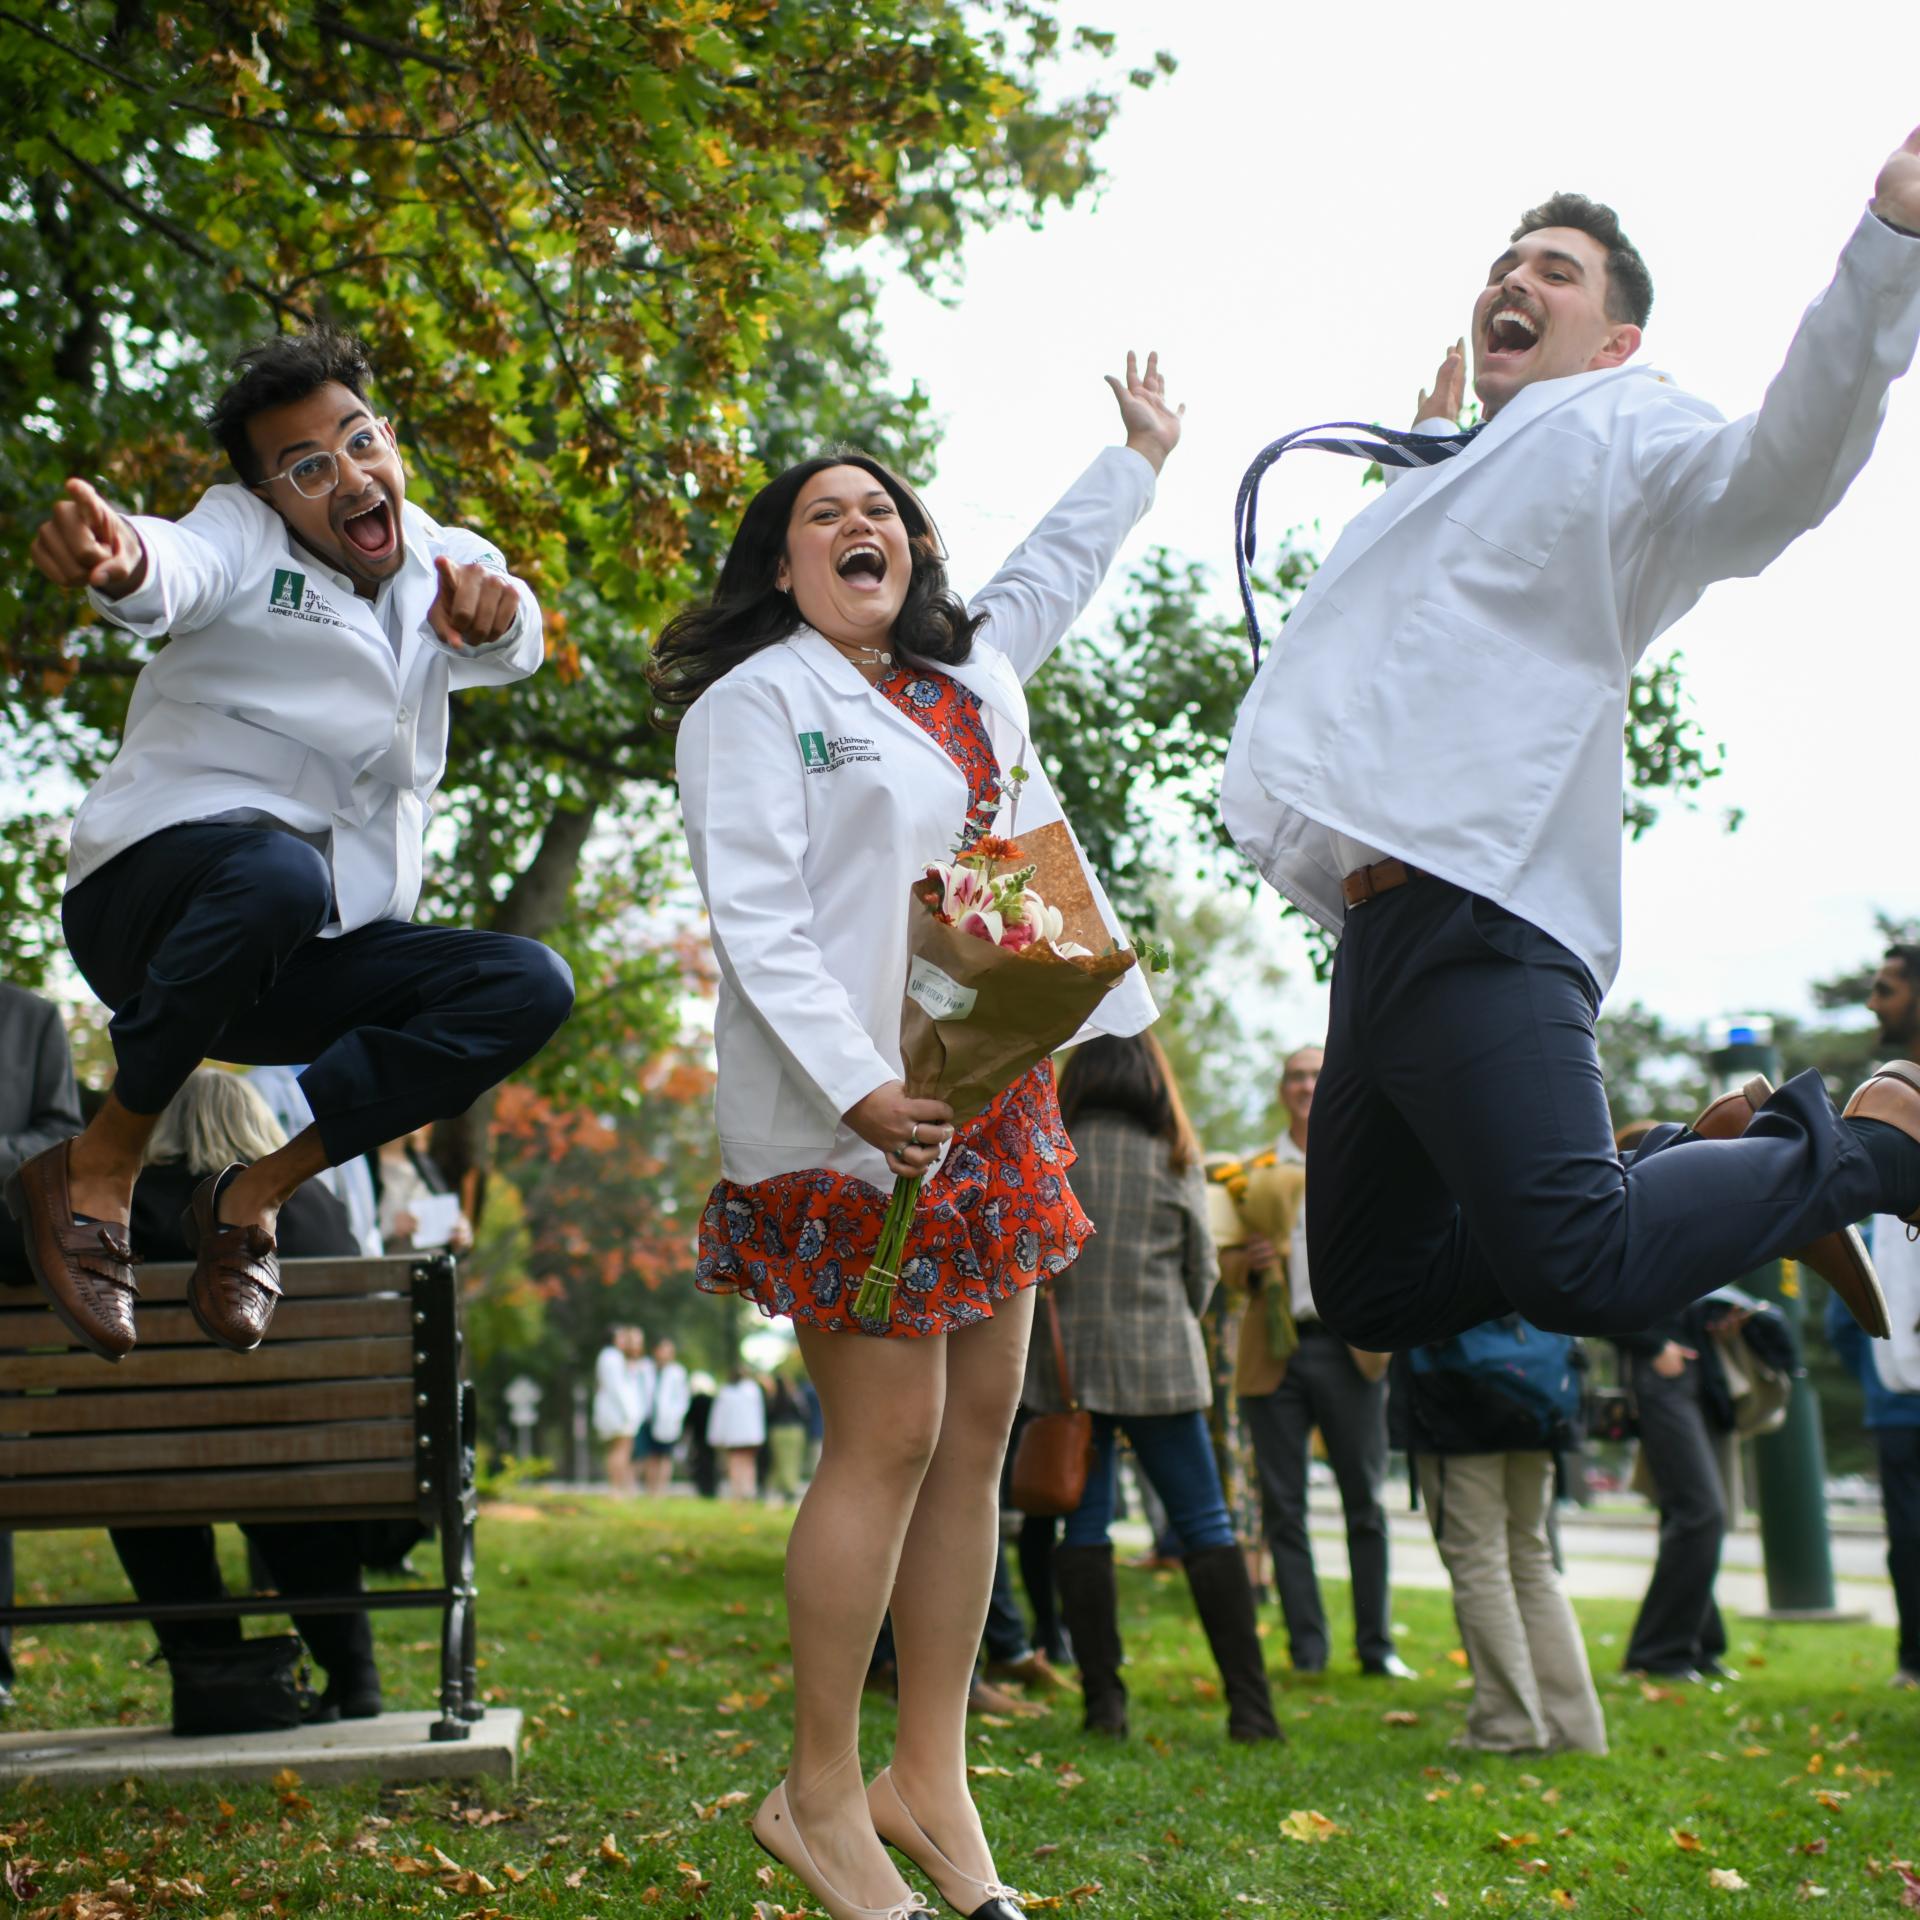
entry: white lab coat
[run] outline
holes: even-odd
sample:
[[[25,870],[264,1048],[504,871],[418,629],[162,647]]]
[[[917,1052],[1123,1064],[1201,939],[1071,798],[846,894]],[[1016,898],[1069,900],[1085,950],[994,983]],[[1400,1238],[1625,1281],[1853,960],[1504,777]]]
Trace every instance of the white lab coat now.
[[[1458,457],[1403,475],[1348,526],[1293,613],[1241,708],[1224,777],[1222,814],[1233,837],[1272,884],[1326,928],[1344,922],[1337,832],[1501,903],[1570,947],[1606,989],[1620,954],[1622,735],[1630,672],[1646,648],[1720,578],[1755,574],[1834,507],[1872,450],[1889,385],[1910,363],[1920,331],[1920,244],[1867,215],[1845,247],[1833,285],[1809,309],[1759,412],[1731,423],[1653,370],[1629,366],[1525,386]]]
[[[968,811],[967,782],[948,755],[819,634],[807,627],[740,664],[696,700],[678,730],[678,772],[687,837],[719,964],[716,1114],[726,1178],[743,1184],[819,1166],[892,1187],[884,1156],[839,1119],[873,1089],[901,1077],[900,1009],[908,965],[908,891],[929,862],[949,858]],[[977,695],[1001,771],[1021,763],[1030,773],[1017,807],[1022,832],[1063,817],[1057,797],[1026,741],[1029,714],[1022,685],[1043,663],[1090,598],[1154,492],[1151,464],[1125,447],[1103,451],[971,604],[988,618],[965,665],[942,669]],[[1106,999],[1085,1033],[1138,1033],[1156,1017],[1151,996],[1136,967]],[[1089,874],[1105,925],[1126,941],[1098,880]]]
[[[648,1420],[651,1437],[658,1446],[672,1446],[680,1439],[691,1402],[690,1376],[686,1367],[677,1361],[670,1361],[657,1368],[657,1383],[653,1389]]]
[[[518,681],[536,670],[545,651],[541,618],[531,591],[520,581],[521,615],[502,645],[479,656],[458,656],[440,644],[425,623],[437,590],[436,555],[507,572],[501,552],[471,530],[441,527],[410,502],[403,506],[406,558],[389,586],[398,656],[379,608],[355,594],[349,581],[294,542],[281,518],[244,486],[215,485],[180,522],[130,516],[148,552],[148,573],[138,590],[116,602],[89,595],[102,616],[143,639],[171,636],[142,670],[134,688],[121,747],[75,818],[68,878],[70,888],[137,841],[167,827],[247,809],[327,841],[339,933],[380,919],[408,919],[418,899],[429,801],[446,767],[450,689]]]
[[[595,1365],[595,1388],[592,1406],[592,1426],[602,1441],[633,1437],[644,1423],[646,1416],[634,1363],[616,1346],[610,1343],[599,1352]]]

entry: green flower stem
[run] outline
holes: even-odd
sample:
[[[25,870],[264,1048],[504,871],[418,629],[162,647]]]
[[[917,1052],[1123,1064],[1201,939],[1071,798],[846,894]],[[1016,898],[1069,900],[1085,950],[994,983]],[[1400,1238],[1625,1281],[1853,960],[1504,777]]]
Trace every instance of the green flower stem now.
[[[899,1267],[922,1185],[922,1176],[898,1176],[872,1257],[853,1308],[856,1319],[886,1324],[890,1319],[894,1292],[899,1278]]]

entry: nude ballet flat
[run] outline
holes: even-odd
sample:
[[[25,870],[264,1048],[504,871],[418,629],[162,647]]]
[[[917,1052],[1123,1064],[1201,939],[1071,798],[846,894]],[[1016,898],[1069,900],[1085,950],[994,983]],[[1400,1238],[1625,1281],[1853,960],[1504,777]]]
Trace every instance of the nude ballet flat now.
[[[751,1832],[758,1846],[797,1877],[822,1904],[831,1920],[908,1920],[935,1912],[917,1892],[910,1892],[905,1900],[883,1909],[857,1905],[837,1893],[825,1879],[810,1854],[791,1816],[784,1779],[765,1799],[751,1821]]]
[[[1019,1920],[1023,1909],[1020,1892],[996,1880],[983,1881],[962,1871],[947,1857],[907,1807],[888,1769],[883,1769],[868,1788],[868,1804],[875,1828],[881,1839],[902,1854],[932,1882],[946,1904],[968,1920]]]

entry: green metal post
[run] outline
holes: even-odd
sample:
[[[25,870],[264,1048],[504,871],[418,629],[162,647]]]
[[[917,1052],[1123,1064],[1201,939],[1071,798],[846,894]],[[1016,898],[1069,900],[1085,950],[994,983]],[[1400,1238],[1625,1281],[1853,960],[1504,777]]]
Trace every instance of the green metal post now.
[[[1769,1618],[1837,1618],[1826,1503],[1824,1447],[1818,1397],[1809,1379],[1803,1376],[1793,1384],[1786,1420],[1775,1432],[1756,1438],[1753,1448]],[[1707,1055],[1718,1092],[1737,1086],[1758,1072],[1778,1081],[1780,1068],[1769,1021],[1730,1022],[1723,1044]],[[1772,1263],[1744,1279],[1745,1290],[1772,1303],[1788,1322],[1802,1347],[1806,1345],[1804,1291],[1798,1267],[1787,1261]]]

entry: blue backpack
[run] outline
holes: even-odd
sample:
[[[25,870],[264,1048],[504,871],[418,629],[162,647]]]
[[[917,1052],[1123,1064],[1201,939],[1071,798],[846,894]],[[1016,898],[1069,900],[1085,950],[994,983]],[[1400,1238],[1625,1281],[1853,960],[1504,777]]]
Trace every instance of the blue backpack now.
[[[1455,1337],[1410,1350],[1408,1369],[1415,1419],[1434,1451],[1450,1453],[1565,1450],[1577,1447],[1581,1438],[1582,1380],[1586,1359],[1573,1337],[1545,1332],[1514,1314],[1476,1326]]]

